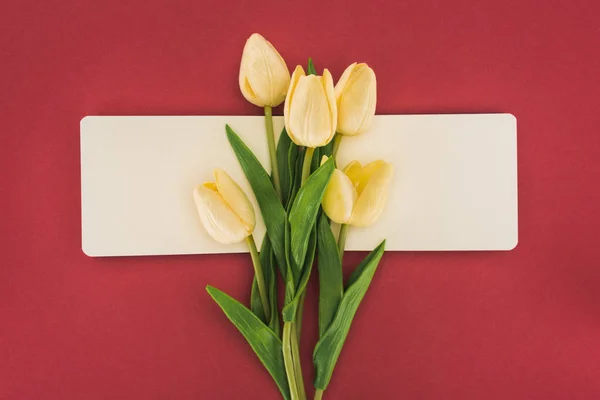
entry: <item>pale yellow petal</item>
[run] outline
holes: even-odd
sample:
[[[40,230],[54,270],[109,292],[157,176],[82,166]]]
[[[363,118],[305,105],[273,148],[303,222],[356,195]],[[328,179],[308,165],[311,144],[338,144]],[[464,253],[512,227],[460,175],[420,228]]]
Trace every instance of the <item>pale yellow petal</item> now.
[[[355,226],[368,226],[375,222],[382,212],[386,204],[391,180],[393,175],[393,166],[388,163],[379,164],[372,173],[366,185],[358,197],[348,224]]]
[[[358,63],[354,62],[345,69],[335,86],[335,91],[336,101],[340,97],[354,69],[357,64]]]
[[[222,196],[216,191],[205,185],[199,185],[193,190],[193,195],[200,219],[208,234],[216,241],[225,244],[239,243],[251,234],[240,219],[226,203]]]
[[[330,140],[333,135],[331,131],[331,116],[325,90],[321,82],[321,78],[314,75],[300,77],[291,98],[291,102],[288,117],[288,122],[291,135],[290,135],[297,144],[308,147],[319,147],[325,145]]]
[[[217,186],[215,182],[204,182],[202,186],[211,190],[218,192],[218,190]]]
[[[290,124],[290,111],[292,103],[292,97],[294,94],[300,78],[306,76],[302,66],[298,65],[295,69],[292,75],[289,88],[286,97],[284,107],[284,121],[287,132],[290,138],[295,144],[300,145],[298,141],[295,137],[294,133],[291,129]]]
[[[323,198],[322,205],[324,211],[331,220],[337,223],[343,224],[348,222],[350,218],[357,199],[357,194],[349,178],[341,171],[337,169],[335,169],[332,175]]]
[[[360,195],[369,181],[370,181],[376,172],[383,168],[387,168],[389,164],[382,160],[377,160],[368,164],[363,167],[361,172],[361,176],[356,185],[357,191]]]
[[[323,74],[322,83],[324,87],[327,100],[330,122],[330,135],[324,143],[318,146],[323,146],[329,143],[333,138],[336,132],[338,120],[338,115],[337,106],[334,87],[333,80],[332,76],[329,70],[325,68]]]
[[[337,131],[341,134],[351,136],[357,135],[366,131],[370,125],[376,109],[376,77],[374,71],[367,65],[363,63],[355,65],[341,87],[336,91],[336,95],[338,108],[338,122]]]
[[[263,107],[267,105],[274,106],[281,104],[285,98],[290,81],[290,74],[285,62],[281,56],[270,42],[260,35],[255,33],[247,41],[244,48],[240,67],[239,82],[242,93],[247,100],[256,105]]]
[[[321,159],[320,165],[323,165],[328,159],[329,158],[325,155],[323,155]]]
[[[253,232],[256,224],[255,215],[255,211],[246,194],[236,182],[222,169],[216,169],[214,172],[216,185],[217,189],[227,204],[240,219],[246,227],[248,231]]]
[[[343,169],[343,173],[347,175],[353,184],[356,189],[361,186],[360,184],[362,180],[363,176],[363,168],[360,162],[355,160],[347,164]]]

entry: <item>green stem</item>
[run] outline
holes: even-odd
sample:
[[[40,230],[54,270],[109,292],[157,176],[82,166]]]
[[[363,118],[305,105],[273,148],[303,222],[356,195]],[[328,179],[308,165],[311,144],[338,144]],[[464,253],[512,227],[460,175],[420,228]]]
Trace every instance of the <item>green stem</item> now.
[[[270,321],[271,316],[270,307],[267,290],[264,277],[259,255],[255,242],[253,238],[253,235],[249,235],[246,239],[250,252],[253,264],[258,287],[260,297],[266,319],[266,321]]]
[[[311,171],[310,172],[312,162],[312,158],[315,150],[314,148],[307,147],[305,151],[305,153],[302,170],[302,181],[301,179],[302,185],[303,185],[310,175]]]
[[[306,396],[304,384],[300,357],[299,346],[299,335],[295,334],[299,331],[295,328],[290,338],[291,342],[292,355],[294,363],[294,367],[296,386],[298,395],[302,399],[306,399]],[[295,321],[293,324],[294,328],[297,324]]]
[[[301,399],[306,399],[306,395],[304,385],[300,358],[299,347],[303,311],[304,305],[305,293],[303,293],[299,300],[299,308],[296,317],[296,322],[293,323],[293,333],[290,338],[293,357],[296,388],[297,393]],[[312,160],[315,149],[314,148],[306,147],[302,169],[302,186],[310,176]],[[284,335],[285,333],[285,325],[289,323],[284,323]],[[284,347],[285,345],[285,338],[284,340]]]
[[[292,352],[291,341],[293,326],[293,322],[285,322],[283,329],[283,339],[282,337],[283,350],[284,364],[288,381],[290,392],[291,400],[299,400],[298,389],[297,389],[295,369],[293,357]]]
[[[265,106],[264,109],[266,130],[269,152],[271,168],[271,174],[273,179],[273,183],[276,191],[280,199],[282,198],[282,194],[280,182],[279,171],[277,160],[275,141],[272,116],[272,108],[269,106]]]
[[[302,185],[304,184],[310,175],[310,171],[312,162],[313,155],[315,150],[314,148],[306,148],[302,171]],[[302,321],[304,304],[305,296],[305,292],[300,295],[299,304],[296,316],[296,320],[295,339],[298,344],[300,340]],[[298,364],[299,366],[299,359]]]
[[[314,400],[321,400],[323,396],[323,390],[321,389],[316,389],[315,396],[314,395]]]
[[[340,256],[340,262],[342,262],[343,258],[346,240],[347,239],[348,229],[349,225],[345,224],[340,225],[340,230],[338,240],[338,249]]]
[[[299,299],[299,303],[296,315],[296,331],[297,341],[300,342],[301,330],[303,317],[303,313],[305,298],[306,292],[303,292],[300,297]]]
[[[336,133],[333,140],[334,140],[333,145],[332,153],[332,157],[335,159],[340,146],[343,135]]]

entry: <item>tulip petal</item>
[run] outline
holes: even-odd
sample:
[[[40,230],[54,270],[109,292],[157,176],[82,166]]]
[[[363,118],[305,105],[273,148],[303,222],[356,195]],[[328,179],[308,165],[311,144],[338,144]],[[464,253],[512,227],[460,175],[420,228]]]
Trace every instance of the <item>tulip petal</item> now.
[[[338,117],[338,111],[333,80],[332,76],[329,70],[325,68],[323,74],[322,83],[325,89],[329,113],[331,127],[330,130],[331,134],[324,144],[319,146],[323,146],[330,142],[335,134],[337,129]]]
[[[285,62],[281,56],[270,42],[260,35],[255,33],[247,41],[244,48],[240,67],[239,82],[240,88],[245,98],[251,103],[262,107],[267,105],[274,106],[281,104],[285,98],[290,81],[290,76],[289,71]]]
[[[333,135],[331,131],[332,122],[324,87],[321,83],[321,77],[312,75],[301,77],[295,88],[290,107],[288,120],[290,130],[293,134],[293,140],[298,141],[297,144],[309,147],[319,147],[325,145]]]
[[[368,183],[372,180],[373,176],[381,170],[386,168],[390,164],[382,160],[376,160],[364,166],[362,170],[362,176],[357,187],[357,191],[360,195],[363,191]]]
[[[343,173],[347,175],[353,184],[358,194],[358,188],[361,187],[361,182],[363,178],[363,166],[359,161],[355,160],[348,163],[344,169],[343,168]]]
[[[369,171],[370,175],[367,183],[360,194],[359,194],[350,219],[349,224],[355,226],[368,226],[375,222],[380,215],[387,201],[389,187],[393,174],[393,168],[390,163],[382,162],[377,162],[369,164],[371,170]]]
[[[210,183],[204,185],[200,185],[195,188],[193,194],[195,202],[201,221],[209,235],[218,242],[225,244],[239,243],[252,233],[247,228],[247,227],[227,204],[221,194],[214,190],[214,184]]]
[[[375,113],[376,105],[376,77],[374,72],[367,64],[361,63],[347,68],[342,77],[336,86],[336,96],[338,108],[338,132],[344,135],[353,136],[363,133],[368,128]]]
[[[354,62],[345,69],[340,78],[336,84],[334,89],[336,98],[336,102],[340,98],[347,83],[357,64],[358,63]]]
[[[236,182],[222,169],[216,169],[214,172],[216,185],[217,189],[227,204],[242,221],[250,232],[252,232],[256,224],[255,215],[255,211],[246,194]]]
[[[305,76],[305,73],[301,65],[297,65],[292,75],[288,91],[286,97],[284,105],[284,121],[286,130],[290,138],[296,145],[300,145],[290,127],[290,113],[292,102],[292,98],[296,90],[296,88],[301,77]]]
[[[350,179],[341,171],[336,168],[332,175],[322,201],[322,207],[327,216],[334,222],[342,224],[347,223],[351,217],[354,206],[357,200],[357,193]]]

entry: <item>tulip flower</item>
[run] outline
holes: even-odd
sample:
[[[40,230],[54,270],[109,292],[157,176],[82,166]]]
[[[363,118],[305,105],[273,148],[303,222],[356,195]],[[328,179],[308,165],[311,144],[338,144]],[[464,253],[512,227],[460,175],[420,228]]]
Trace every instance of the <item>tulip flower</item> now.
[[[272,108],[281,104],[286,97],[290,81],[290,73],[284,60],[271,43],[259,34],[255,33],[248,38],[243,51],[239,76],[239,83],[242,94],[249,102],[260,107],[264,107],[266,131],[273,182],[276,191],[280,198],[282,197],[275,142],[272,117]]]
[[[342,135],[351,136],[355,136],[360,134],[367,130],[375,113],[376,103],[376,77],[374,71],[365,63],[353,63],[344,71],[335,87],[335,93],[338,111],[337,132]]]
[[[200,218],[208,234],[215,240],[224,244],[230,244],[240,242],[252,234],[255,227],[255,212],[247,196],[235,181],[224,171],[217,168],[214,172],[215,181],[205,183],[196,187],[193,194]]]
[[[215,240],[224,244],[231,244],[240,242],[245,239],[249,247],[253,263],[262,305],[266,318],[270,320],[270,308],[266,286],[257,248],[252,235],[256,224],[255,211],[246,194],[234,180],[222,169],[214,170],[215,181],[205,183],[196,187],[193,191],[193,195],[201,221],[209,235]]]
[[[320,147],[329,143],[335,134],[337,123],[337,110],[332,77],[329,71],[325,69],[322,76],[312,75],[307,76],[301,66],[297,66],[292,76],[290,85],[285,102],[284,111],[285,127],[292,141],[298,145],[310,148]]]
[[[284,101],[290,82],[290,73],[284,60],[271,43],[259,34],[255,33],[250,36],[245,45],[242,56],[239,77],[239,83],[242,94],[249,102],[260,107],[268,106],[273,107],[277,106]]]
[[[323,198],[322,204],[324,212],[333,221],[340,224],[347,224],[353,226],[364,227],[373,224],[379,217],[387,201],[388,191],[393,173],[393,168],[391,164],[381,160],[378,160],[363,166],[357,161],[352,161],[342,170],[336,169],[331,178]]]

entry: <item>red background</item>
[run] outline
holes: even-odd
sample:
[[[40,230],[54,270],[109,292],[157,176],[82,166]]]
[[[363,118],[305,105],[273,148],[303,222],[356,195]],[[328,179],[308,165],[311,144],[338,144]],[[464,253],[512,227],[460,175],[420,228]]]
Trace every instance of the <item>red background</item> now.
[[[512,252],[435,253],[387,253],[357,317],[325,398],[336,399],[600,399],[600,261],[598,257],[600,217],[600,93],[600,3],[592,0],[432,1],[241,1],[143,1],[13,0],[0,6],[0,202],[2,239],[0,243],[0,399],[277,399],[277,389],[243,340],[202,289],[210,283],[246,300],[252,272],[249,257],[241,255],[91,259],[80,251],[79,119],[88,114],[260,114],[260,110],[243,100],[237,85],[238,64],[246,36],[259,30],[276,45],[291,67],[313,56],[318,69],[328,66],[337,80],[346,65],[356,60],[369,62],[379,75],[378,113],[512,112],[518,117],[520,245]],[[307,384],[312,381],[311,352],[316,339],[316,284],[311,282],[302,347]],[[362,254],[348,255],[346,268],[358,261]]]

